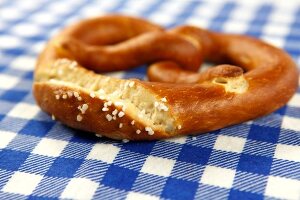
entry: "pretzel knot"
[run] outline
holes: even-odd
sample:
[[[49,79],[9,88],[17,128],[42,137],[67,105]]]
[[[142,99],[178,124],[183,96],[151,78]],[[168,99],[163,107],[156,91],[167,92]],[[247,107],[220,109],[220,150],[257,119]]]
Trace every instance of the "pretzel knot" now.
[[[165,30],[161,27],[141,19],[131,17],[115,15],[109,15],[101,17],[82,21],[65,29],[50,41],[41,55],[37,63],[35,73],[34,92],[35,98],[40,107],[68,126],[106,136],[115,139],[148,140],[166,138],[179,135],[194,134],[215,130],[262,116],[270,113],[284,105],[296,91],[298,84],[298,71],[292,59],[283,51],[252,37],[240,35],[217,33],[190,26],[182,26],[169,30]],[[144,64],[150,64],[148,71],[148,77],[151,82],[134,79],[126,80],[114,78],[95,73],[125,70]],[[220,64],[201,73],[197,73],[203,60]]]

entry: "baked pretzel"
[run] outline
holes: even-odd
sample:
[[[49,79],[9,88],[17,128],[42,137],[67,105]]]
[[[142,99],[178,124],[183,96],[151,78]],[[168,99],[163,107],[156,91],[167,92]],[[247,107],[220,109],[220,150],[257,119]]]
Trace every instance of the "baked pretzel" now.
[[[68,126],[106,136],[113,139],[150,140],[165,138],[181,135],[204,133],[249,120],[268,114],[284,105],[296,91],[298,84],[298,72],[295,64],[285,52],[262,41],[247,36],[218,33],[190,26],[182,26],[169,30],[165,30],[161,27],[141,19],[131,17],[115,15],[110,15],[82,21],[65,29],[50,41],[39,58],[35,68],[34,96],[39,106],[45,111]],[[148,82],[135,79],[123,80],[94,73],[129,69],[146,63],[151,64],[148,71],[149,80],[154,82]],[[219,63],[228,63],[213,67],[201,73],[197,72],[203,60]]]

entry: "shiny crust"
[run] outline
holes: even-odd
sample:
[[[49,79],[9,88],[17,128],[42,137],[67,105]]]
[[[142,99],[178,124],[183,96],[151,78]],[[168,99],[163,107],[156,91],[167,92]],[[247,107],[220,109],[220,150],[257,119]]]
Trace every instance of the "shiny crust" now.
[[[298,71],[292,59],[283,51],[257,39],[246,36],[217,33],[190,26],[184,26],[165,31],[160,27],[141,19],[116,15],[110,15],[80,22],[65,29],[50,41],[41,55],[37,63],[35,72],[34,95],[39,106],[45,111],[55,116],[58,120],[71,127],[107,136],[114,139],[151,140],[171,137],[180,135],[197,134],[219,129],[231,125],[247,121],[270,113],[284,105],[295,92],[298,86]],[[165,116],[161,126],[156,125],[139,117],[133,113],[135,109],[128,109],[123,117],[108,121],[106,117],[107,113],[101,111],[105,102],[110,99],[91,98],[91,92],[98,91],[100,86],[107,87],[114,85],[122,87],[126,83],[116,79],[109,79],[109,85],[100,84],[102,79],[107,78],[84,69],[82,66],[96,72],[102,72],[129,69],[145,63],[150,63],[148,74],[149,79],[154,82],[131,80],[135,84],[134,91],[145,93],[150,103],[156,103],[164,99],[162,105],[161,116]],[[91,83],[74,83],[61,76],[57,75],[60,67],[53,69],[53,63],[62,58],[78,61],[77,68],[87,80],[96,80],[100,83],[96,87]],[[214,67],[202,73],[196,73],[203,59],[217,63],[229,63]],[[74,97],[56,99],[56,91],[64,93],[71,91],[80,93],[82,99],[80,101]],[[87,104],[88,108],[79,122],[75,117],[80,113],[77,106]],[[157,120],[152,112],[152,106],[148,112],[151,120]],[[75,76],[76,72],[69,69],[67,73]],[[141,95],[138,102],[148,101]],[[117,108],[114,104],[110,108],[110,112]],[[51,74],[54,69],[55,75]],[[137,130],[141,131],[138,135]]]

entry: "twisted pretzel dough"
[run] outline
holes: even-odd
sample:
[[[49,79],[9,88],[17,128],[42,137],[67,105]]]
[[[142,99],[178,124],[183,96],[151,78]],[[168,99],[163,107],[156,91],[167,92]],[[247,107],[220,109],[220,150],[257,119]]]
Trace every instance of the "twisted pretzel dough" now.
[[[203,133],[246,121],[272,112],[285,104],[297,89],[298,72],[292,59],[284,52],[257,39],[246,36],[217,33],[189,26],[184,26],[165,31],[160,27],[144,20],[131,17],[115,15],[110,15],[83,21],[67,28],[49,42],[37,62],[35,73],[34,92],[35,98],[40,107],[68,126],[92,132],[116,139],[149,140],[165,138],[180,135]],[[94,73],[129,69],[145,63],[151,63],[148,73],[149,80],[156,82],[146,82],[135,79],[127,80],[118,79]],[[196,73],[203,59],[217,63],[229,63],[225,65],[219,65],[200,73]]]

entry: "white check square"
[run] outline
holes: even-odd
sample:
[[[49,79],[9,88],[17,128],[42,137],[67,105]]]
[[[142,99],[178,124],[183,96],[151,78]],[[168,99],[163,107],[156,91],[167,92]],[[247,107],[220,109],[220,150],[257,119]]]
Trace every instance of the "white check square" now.
[[[32,174],[23,172],[15,172],[9,180],[7,184],[3,187],[2,191],[4,192],[21,194],[22,195],[30,195],[34,190],[40,181],[42,180],[43,176],[39,175]]]
[[[17,134],[13,132],[4,131],[0,131],[0,149],[3,148],[5,148],[13,139]]]
[[[197,7],[194,11],[194,12],[196,15],[200,15],[201,16],[200,18],[207,18],[204,20],[209,21],[208,18],[213,18],[219,10],[221,5],[222,4],[212,4],[206,3],[204,4],[203,4]],[[199,18],[200,17],[194,17],[195,20],[198,20]]]
[[[48,13],[37,13],[33,15],[30,18],[30,20],[36,23],[44,25],[50,25],[56,22],[57,20],[56,16],[52,14]]]
[[[288,34],[290,30],[290,27],[288,26],[278,26],[278,24],[274,23],[268,23],[268,24],[264,26],[263,31],[264,34],[269,35],[274,35],[282,37]]]
[[[28,37],[35,36],[42,32],[42,30],[37,26],[29,23],[25,23],[23,24],[19,24],[13,27],[11,31],[15,34],[21,36]]]
[[[18,103],[8,114],[8,116],[12,117],[28,119],[33,119],[37,114],[40,110],[40,108],[36,105],[29,104],[25,103]]]
[[[298,118],[291,117],[287,116],[284,116],[282,122],[282,126],[280,127],[287,129],[293,130],[296,131],[300,131],[300,119]]]
[[[231,188],[233,183],[235,174],[235,170],[228,169],[219,167],[211,166],[206,166],[206,167],[203,174],[201,178],[201,183],[209,185],[211,185],[226,188]]]
[[[44,41],[42,42],[38,42],[33,45],[32,46],[30,50],[35,53],[39,53],[45,48],[46,44]]]
[[[237,153],[241,153],[244,147],[246,140],[245,138],[222,135],[219,135],[214,145],[214,149],[224,151],[234,152]]]
[[[120,148],[115,146],[111,144],[105,144],[97,143],[99,144],[95,144],[90,152],[87,157],[87,159],[100,160],[107,163],[112,163],[119,152],[120,150]]]
[[[275,46],[280,48],[284,46],[285,40],[283,38],[279,37],[272,36],[268,35],[263,35],[261,38],[262,40]]]
[[[19,81],[20,80],[16,77],[8,75],[2,74],[0,74],[0,89],[11,89],[15,87],[15,86]],[[0,49],[1,47],[1,39],[0,41]]]
[[[68,184],[63,192],[60,197],[64,199],[84,199],[89,200],[87,199],[92,199],[94,194],[97,189],[99,185],[99,184],[86,178],[73,178]]]
[[[270,176],[267,183],[266,190],[265,194],[268,196],[282,199],[299,200],[300,198],[300,181],[298,180],[291,179],[280,177]]]
[[[229,22],[224,24],[224,32],[233,33],[237,33],[241,34],[245,32],[246,31],[248,27],[247,23],[245,23],[241,21],[237,21],[233,22],[229,21]]]
[[[280,24],[280,23],[288,27],[290,26],[290,23],[292,23],[294,19],[295,13],[296,15],[295,11],[297,11],[296,7],[289,7],[291,8],[279,9],[275,9],[272,13],[271,11],[269,18],[268,16],[268,21],[274,22],[278,24]],[[286,9],[290,10],[289,11],[289,14],[286,14]],[[285,5],[287,5],[286,3]]]
[[[209,26],[209,20],[207,19],[198,18],[198,19],[193,18],[189,18],[187,21],[187,24],[192,26],[196,26],[205,28]]]
[[[187,138],[186,136],[182,136],[180,137],[176,137],[168,139],[167,139],[164,141],[172,142],[180,144],[184,144],[186,142]]]
[[[129,192],[126,198],[126,200],[140,200],[138,199],[143,200],[156,200],[160,199],[158,197],[147,194],[140,193],[136,192]]]
[[[170,15],[175,14],[175,15],[183,9],[181,8],[183,8],[187,5],[188,1],[179,1],[176,3],[174,3],[170,1],[166,1],[160,8],[160,9],[165,12],[162,13],[168,13],[168,15]],[[173,18],[174,20],[174,17]]]
[[[245,24],[249,24],[249,21],[253,19],[253,13],[255,13],[254,7],[244,6],[240,6],[239,9],[235,9],[231,12],[230,17],[236,21],[240,21],[238,22]],[[229,20],[227,21],[231,21],[233,20]]]
[[[175,164],[175,160],[169,159],[153,156],[148,156],[141,170],[141,172],[155,175],[162,176],[166,177],[170,175]]]
[[[275,151],[274,158],[288,160],[298,162],[300,162],[300,146],[289,145],[281,144],[277,144]]]
[[[61,153],[68,143],[68,142],[60,140],[45,138],[43,138],[34,149],[33,152],[33,153],[45,156],[54,157],[58,157]]]
[[[155,23],[159,24],[163,26],[170,24],[173,20],[173,17],[170,15],[162,13],[154,13],[156,14],[151,14],[153,15],[149,16],[149,20],[153,21]]]
[[[300,107],[300,94],[296,93],[291,99],[288,103],[289,106]]]
[[[2,8],[1,10],[0,17],[3,21],[3,19],[10,21],[8,20],[15,20],[20,18],[25,14],[19,11],[20,10],[13,8],[15,7],[5,7],[7,8]]]
[[[33,70],[35,65],[36,59],[36,58],[28,56],[19,56],[21,57],[17,57],[11,64],[11,67],[16,69],[23,70]]]

